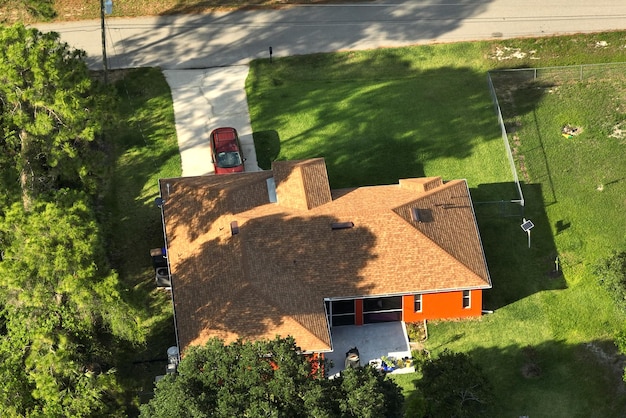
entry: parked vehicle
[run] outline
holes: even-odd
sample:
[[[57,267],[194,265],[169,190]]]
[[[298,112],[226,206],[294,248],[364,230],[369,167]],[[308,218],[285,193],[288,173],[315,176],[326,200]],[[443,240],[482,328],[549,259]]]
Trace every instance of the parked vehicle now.
[[[244,160],[239,139],[236,129],[229,127],[221,127],[212,131],[210,135],[210,143],[215,174],[224,174],[235,173],[244,171]]]

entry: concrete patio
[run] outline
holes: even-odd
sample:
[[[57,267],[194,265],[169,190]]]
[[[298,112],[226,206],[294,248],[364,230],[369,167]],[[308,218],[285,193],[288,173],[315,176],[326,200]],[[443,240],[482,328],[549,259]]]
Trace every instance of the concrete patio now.
[[[355,346],[359,351],[361,365],[367,365],[370,360],[379,359],[384,356],[400,358],[411,357],[411,353],[406,328],[404,322],[388,322],[384,323],[367,324],[359,326],[338,326],[331,329],[333,352],[325,354],[326,359],[333,363],[327,372],[328,376],[332,376],[343,370],[347,351]],[[392,373],[406,373],[414,371],[413,366],[396,370]]]

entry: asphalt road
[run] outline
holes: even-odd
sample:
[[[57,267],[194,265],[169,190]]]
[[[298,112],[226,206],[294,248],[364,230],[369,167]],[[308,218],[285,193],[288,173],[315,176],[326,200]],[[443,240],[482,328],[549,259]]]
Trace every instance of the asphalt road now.
[[[196,15],[161,16],[142,18],[106,18],[106,34],[109,68],[159,66],[164,69],[206,68],[248,63],[252,59],[269,56],[270,46],[274,57],[302,54],[445,42],[603,31],[608,30],[626,29],[626,0],[528,0],[524,2],[517,0],[397,0],[393,1],[378,1],[361,4],[292,6],[274,10],[255,10],[224,12]],[[74,47],[84,49],[88,54],[91,68],[102,68],[102,44],[100,20],[74,22],[36,25],[41,31],[59,31],[62,39]]]

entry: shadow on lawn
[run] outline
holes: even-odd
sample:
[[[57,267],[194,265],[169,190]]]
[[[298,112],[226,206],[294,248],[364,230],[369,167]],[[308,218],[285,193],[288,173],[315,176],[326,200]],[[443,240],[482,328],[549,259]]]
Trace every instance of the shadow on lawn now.
[[[264,170],[270,170],[272,162],[277,158],[280,153],[281,146],[280,145],[280,138],[278,132],[274,130],[267,130],[265,131],[253,132],[254,144],[257,154],[257,165]]]
[[[495,416],[587,416],[622,417],[626,404],[626,393],[622,375],[624,370],[625,360],[611,341],[593,341],[586,343],[570,345],[562,341],[547,341],[540,344],[523,346],[511,345],[505,347],[475,348],[468,353],[483,369],[489,377],[495,392]]]
[[[486,258],[493,284],[493,289],[485,292],[484,308],[494,310],[544,290],[566,289],[566,282],[561,270],[557,271],[555,260],[558,255],[551,228],[542,200],[541,184],[523,184],[522,189],[525,196],[526,206],[522,212],[517,204],[504,203],[509,212],[503,214],[500,209],[502,204],[498,202],[476,205],[476,213]],[[478,194],[483,197],[508,196],[508,192],[514,190],[513,183],[500,183],[491,185],[479,185],[477,194],[472,189],[472,195]],[[531,247],[528,249],[528,235],[520,228],[524,217],[531,220],[535,226],[531,231]],[[503,216],[512,214],[517,216]]]
[[[535,79],[536,74],[531,71],[492,71],[490,76],[497,95],[513,156],[516,160],[517,168],[525,182],[531,181],[531,177],[526,160],[532,160],[534,164],[532,178],[532,182],[541,182],[549,186],[549,192],[550,200],[545,204],[550,205],[557,203],[557,197],[544,143],[544,136],[538,122],[535,110],[538,104],[547,92],[552,90],[558,84],[548,81]],[[532,113],[537,137],[537,143],[529,146],[527,138],[520,138],[517,133],[520,126],[520,116]]]
[[[138,412],[133,410],[136,396],[142,397],[152,392],[154,376],[164,374],[167,347],[175,345],[170,296],[156,289],[149,248],[163,246],[163,239],[160,212],[152,200],[158,195],[157,180],[160,176],[180,175],[180,160],[173,123],[167,120],[168,114],[161,108],[171,102],[169,88],[158,69],[138,69],[119,74],[122,78],[115,83],[119,96],[123,98],[116,107],[121,123],[113,127],[107,136],[114,141],[111,151],[114,165],[104,200],[104,209],[108,234],[107,239],[108,253],[112,266],[119,274],[122,295],[138,310],[149,332],[144,345],[138,346],[120,342],[116,344],[119,375],[126,389],[126,401],[131,417]]]
[[[332,188],[396,183],[401,178],[441,175],[444,179],[467,178],[472,184],[479,181],[468,176],[484,176],[479,167],[489,163],[488,154],[476,155],[477,150],[484,141],[500,140],[490,98],[486,88],[485,75],[470,68],[443,67],[418,71],[413,66],[417,59],[429,60],[428,49],[410,52],[421,56],[406,57],[407,50],[389,49],[367,57],[354,59],[350,54],[327,55],[321,54],[298,58],[294,65],[288,59],[272,65],[268,60],[259,60],[252,63],[253,80],[248,89],[256,127],[278,130],[280,137],[279,159],[325,158]],[[305,119],[314,121],[300,124],[304,127],[287,135],[279,130],[287,124],[286,118],[295,120]],[[488,153],[483,146],[479,152]],[[277,153],[275,148],[269,160]]]
[[[124,121],[111,136],[115,139],[116,162],[107,194],[107,205],[111,224],[110,249],[111,262],[121,277],[132,280],[131,286],[145,284],[141,282],[151,268],[150,248],[163,246],[163,239],[160,212],[153,201],[159,194],[157,181],[160,176],[180,174],[179,152],[176,140],[176,132],[172,128],[174,122],[165,120],[160,107],[171,102],[169,88],[158,69],[142,69],[128,72],[125,78],[117,82],[118,95],[125,100],[119,104],[120,119]],[[154,283],[150,280],[147,292]],[[172,169],[178,172],[169,173]],[[160,83],[154,82],[158,78]]]

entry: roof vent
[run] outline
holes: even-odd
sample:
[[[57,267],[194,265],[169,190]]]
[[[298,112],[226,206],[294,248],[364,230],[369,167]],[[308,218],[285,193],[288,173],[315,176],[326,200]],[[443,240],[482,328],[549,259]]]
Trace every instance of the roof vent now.
[[[272,203],[277,203],[276,186],[274,177],[269,177],[271,178],[266,179],[268,193],[269,201]]]
[[[417,222],[421,222],[419,211],[419,209],[414,207],[412,208],[411,209],[411,216],[413,221]]]
[[[352,222],[332,222],[331,225],[332,230],[349,229],[354,227],[354,223]]]
[[[233,236],[238,234],[239,232],[239,228],[238,223],[237,221],[233,221],[230,223],[231,233]]]
[[[420,210],[417,208],[411,208],[411,220],[414,222],[422,222],[423,220],[420,216]]]

